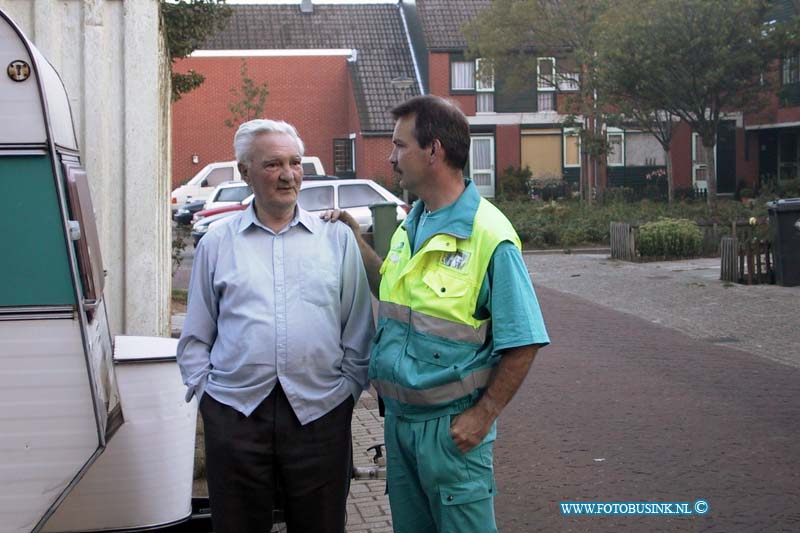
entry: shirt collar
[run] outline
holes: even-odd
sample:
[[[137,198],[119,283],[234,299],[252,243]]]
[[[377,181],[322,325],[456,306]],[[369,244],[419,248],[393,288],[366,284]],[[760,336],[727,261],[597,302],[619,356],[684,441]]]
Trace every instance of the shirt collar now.
[[[256,226],[269,232],[274,234],[274,231],[264,225],[258,218],[255,211],[255,201],[253,201],[248,208],[243,211],[239,224],[238,231],[239,233],[243,232],[252,226]],[[287,229],[299,224],[305,228],[309,232],[314,233],[313,215],[296,205],[294,217],[285,229]]]
[[[448,224],[448,229],[446,233],[454,235],[458,238],[465,239],[471,236],[475,214],[478,208],[481,198],[473,181],[469,179],[465,179],[465,189],[456,201],[442,209],[448,209],[449,213]],[[424,205],[422,200],[415,202],[403,225],[408,229],[413,225],[415,227],[424,209]]]

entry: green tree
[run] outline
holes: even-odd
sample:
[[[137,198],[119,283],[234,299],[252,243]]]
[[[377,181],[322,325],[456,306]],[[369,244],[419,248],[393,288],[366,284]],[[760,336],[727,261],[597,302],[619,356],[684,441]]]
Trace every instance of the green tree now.
[[[770,73],[789,34],[786,29],[764,23],[769,3],[765,0],[620,0],[614,15],[603,20],[599,41],[602,88],[629,110],[635,110],[646,117],[662,112],[684,120],[701,138],[708,167],[708,206],[711,211],[716,211],[716,171],[713,150],[719,125],[725,111],[753,111],[763,106],[767,93],[765,85],[774,78]]]
[[[580,126],[581,158],[580,192],[583,200],[591,201],[593,187],[597,180],[599,163],[603,160],[609,149],[605,134],[608,107],[604,105],[597,86],[596,26],[601,15],[613,4],[613,0],[494,0],[490,7],[463,28],[468,42],[471,56],[489,59],[487,68],[492,68],[512,91],[529,91],[539,83],[549,84],[557,93],[566,81],[579,89],[568,101],[567,114],[572,116],[564,126]],[[557,67],[555,75],[540,70],[537,57],[552,56],[564,60],[566,68]]]
[[[225,0],[183,0],[171,1],[161,0],[161,10],[165,31],[167,47],[172,66],[177,59],[186,57],[193,51],[203,44],[209,36],[224,28],[232,12],[230,7],[225,4]],[[180,99],[182,94],[187,93],[201,85],[205,79],[203,75],[190,69],[186,74],[178,73],[173,71],[171,75],[172,87],[172,102]]]
[[[231,89],[231,94],[238,99],[236,102],[227,104],[232,116],[223,122],[227,127],[234,128],[238,127],[243,122],[262,116],[266,100],[269,93],[266,82],[256,85],[253,79],[249,77],[248,72],[247,61],[242,59],[240,70],[242,84],[239,89]]]

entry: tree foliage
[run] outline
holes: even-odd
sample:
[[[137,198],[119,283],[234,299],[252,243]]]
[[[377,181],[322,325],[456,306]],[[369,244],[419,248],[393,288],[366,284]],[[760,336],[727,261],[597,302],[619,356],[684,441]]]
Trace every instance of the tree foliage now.
[[[266,99],[269,93],[266,82],[256,85],[255,81],[249,77],[248,72],[247,62],[244,58],[241,63],[240,73],[242,84],[239,89],[231,89],[231,93],[238,101],[227,104],[232,116],[223,122],[227,127],[234,128],[238,127],[243,122],[263,116]]]
[[[598,26],[597,38],[600,64],[600,86],[627,112],[644,118],[657,116],[660,111],[686,121],[701,138],[708,167],[708,204],[713,211],[716,206],[716,175],[713,154],[717,131],[725,111],[752,111],[764,106],[769,81],[774,78],[769,71],[788,35],[784,28],[765,24],[768,3],[764,0],[619,0],[612,16],[606,16]]]
[[[161,10],[165,31],[167,47],[170,59],[173,65],[176,59],[187,57],[190,53],[203,44],[209,36],[223,29],[232,13],[231,8],[225,5],[225,0],[181,0],[169,2],[161,0]],[[172,72],[172,101],[178,101],[182,95],[196,88],[203,83],[205,77],[201,74],[189,69],[187,74]]]

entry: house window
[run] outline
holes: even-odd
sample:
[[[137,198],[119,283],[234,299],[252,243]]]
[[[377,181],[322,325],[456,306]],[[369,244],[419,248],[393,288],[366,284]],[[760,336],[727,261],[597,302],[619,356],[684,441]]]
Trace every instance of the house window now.
[[[693,185],[699,189],[707,189],[708,169],[705,146],[703,146],[701,137],[696,133],[692,133],[692,171]]]
[[[579,91],[580,75],[577,73],[563,73],[558,75],[558,89],[562,91]]]
[[[455,61],[451,63],[451,89],[459,91],[464,90],[475,90],[476,86],[475,71],[475,61]]]
[[[796,83],[800,82],[800,54],[794,51],[794,53],[784,55],[782,63],[782,84],[784,85]]]
[[[564,154],[564,167],[580,167],[580,138],[579,131],[574,129],[564,130],[563,138]]]
[[[483,59],[479,58],[475,60],[476,74],[477,105],[476,109],[478,113],[494,113],[494,75],[490,64]]]
[[[553,91],[556,89],[555,78],[555,58],[549,57],[545,58],[537,58],[537,89],[540,91]]]
[[[491,64],[484,59],[479,58],[475,60],[475,71],[477,76],[476,81],[476,90],[479,92],[494,92],[494,76]]]
[[[541,92],[537,94],[538,107],[538,111],[555,111],[555,92]]]
[[[607,154],[607,166],[622,166],[625,164],[624,151],[624,133],[622,132],[609,131],[607,134],[607,139],[609,146],[609,150]]]
[[[477,113],[494,113],[494,93],[477,93]]]
[[[798,175],[798,134],[785,132],[779,136],[779,180],[790,180],[795,179]]]
[[[341,177],[355,177],[354,139],[334,139],[334,175]]]

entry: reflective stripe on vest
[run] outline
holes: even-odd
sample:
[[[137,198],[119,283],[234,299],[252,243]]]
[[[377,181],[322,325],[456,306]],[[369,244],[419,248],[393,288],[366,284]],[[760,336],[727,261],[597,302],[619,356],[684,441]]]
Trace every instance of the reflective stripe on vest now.
[[[404,324],[408,324],[416,331],[427,333],[440,337],[459,342],[463,342],[481,345],[485,342],[489,321],[483,322],[477,329],[467,324],[461,324],[414,311],[410,307],[390,302],[381,301],[379,305],[379,318],[388,318]]]
[[[474,372],[461,380],[422,390],[407,388],[394,383],[381,380],[372,380],[372,384],[381,396],[387,397],[411,405],[435,405],[448,403],[459,399],[487,386],[493,369],[485,368]]]

